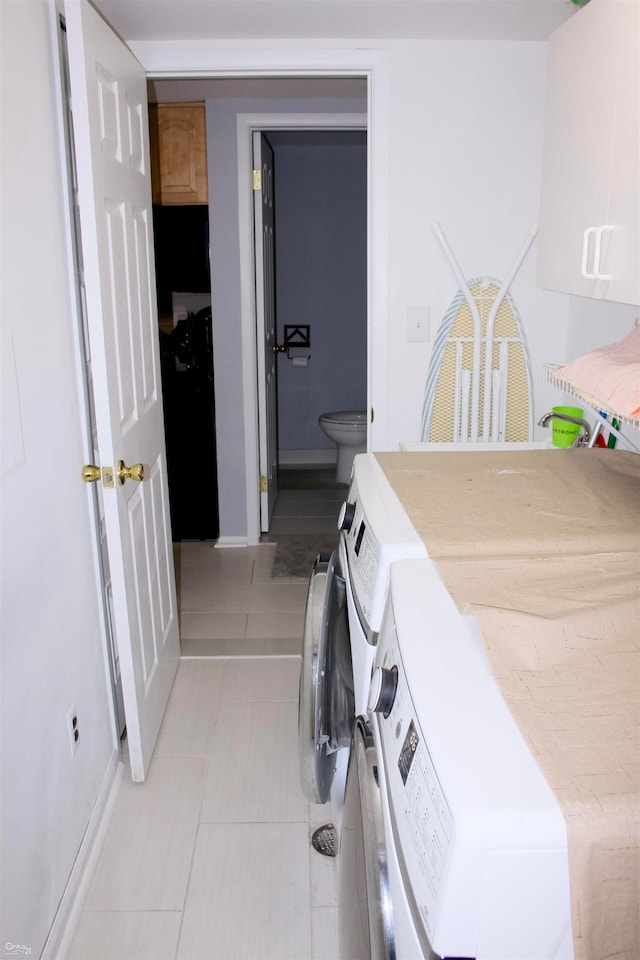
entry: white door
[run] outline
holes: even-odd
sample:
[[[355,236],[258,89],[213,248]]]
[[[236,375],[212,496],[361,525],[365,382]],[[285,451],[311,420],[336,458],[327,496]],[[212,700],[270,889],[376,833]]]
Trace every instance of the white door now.
[[[253,139],[255,254],[258,367],[259,459],[261,499],[261,531],[268,531],[277,493],[278,444],[277,431],[277,366],[276,337],[274,227],[274,174],[273,151],[263,134],[254,131]]]
[[[106,537],[112,586],[113,616],[121,670],[132,779],[144,781],[179,659],[179,637],[171,538],[162,406],[154,268],[146,84],[143,67],[85,0],[65,0],[65,9],[88,334],[92,370],[97,437],[102,475]],[[144,474],[142,481],[118,476],[118,462],[127,467],[142,463]],[[113,486],[109,485],[108,468],[113,470]]]

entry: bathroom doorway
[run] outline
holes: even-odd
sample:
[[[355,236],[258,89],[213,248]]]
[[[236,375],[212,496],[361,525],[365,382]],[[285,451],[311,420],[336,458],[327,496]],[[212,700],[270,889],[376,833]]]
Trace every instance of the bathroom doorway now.
[[[309,346],[296,346],[295,337],[287,349],[278,353],[277,392],[278,456],[279,467],[327,466],[335,461],[335,447],[318,425],[318,417],[325,411],[367,409],[367,131],[362,129],[300,130],[269,130],[266,135],[274,151],[276,324],[278,344],[286,346],[286,334],[298,329],[309,334]]]
[[[314,468],[336,464],[336,447],[319,425],[320,415],[333,410],[367,410],[367,137],[365,116],[312,118],[301,115],[284,128],[283,117],[274,116],[252,128],[253,168],[259,176],[253,186],[254,210],[256,337],[258,352],[257,402],[260,461],[260,527],[263,535],[269,531],[272,511],[277,497],[278,468]],[[275,379],[276,389],[267,387]]]

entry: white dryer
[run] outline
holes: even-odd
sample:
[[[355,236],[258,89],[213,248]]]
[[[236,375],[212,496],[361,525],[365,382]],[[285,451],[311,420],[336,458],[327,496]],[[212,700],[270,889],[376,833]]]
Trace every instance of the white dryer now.
[[[305,794],[312,802],[329,804],[328,816],[339,826],[344,795],[351,735],[356,716],[365,712],[377,640],[382,620],[391,563],[399,558],[426,557],[426,548],[412,525],[373,454],[355,456],[350,489],[338,516],[339,548],[331,555],[319,555],[311,574],[306,606],[299,702],[299,747],[301,784]],[[327,849],[331,852],[332,841],[327,839]]]
[[[369,715],[356,723],[348,777],[339,868],[340,957],[409,960],[459,958],[478,960],[533,960],[573,957],[566,827],[559,806],[500,694],[472,620],[459,614],[431,560],[394,563],[371,687]]]
[[[345,573],[346,597],[353,667],[355,711],[357,716],[366,712],[373,662],[387,595],[390,565],[396,560],[427,557],[427,551],[423,541],[412,524],[374,455],[366,454],[355,457],[350,490],[339,516],[341,562]]]

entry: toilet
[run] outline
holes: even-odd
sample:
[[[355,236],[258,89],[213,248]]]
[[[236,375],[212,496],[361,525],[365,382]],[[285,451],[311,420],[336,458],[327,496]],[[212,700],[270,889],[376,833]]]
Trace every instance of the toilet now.
[[[327,436],[337,445],[336,482],[347,484],[350,482],[353,460],[356,454],[366,452],[367,434],[367,412],[363,411],[340,411],[328,412],[321,415],[318,420],[319,425]]]

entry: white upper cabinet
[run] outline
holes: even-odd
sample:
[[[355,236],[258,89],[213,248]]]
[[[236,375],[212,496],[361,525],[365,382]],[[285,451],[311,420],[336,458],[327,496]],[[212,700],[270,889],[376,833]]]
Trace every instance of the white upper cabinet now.
[[[538,257],[538,284],[543,287],[572,294],[640,305],[640,0],[592,0],[550,37],[547,71],[542,189]]]

